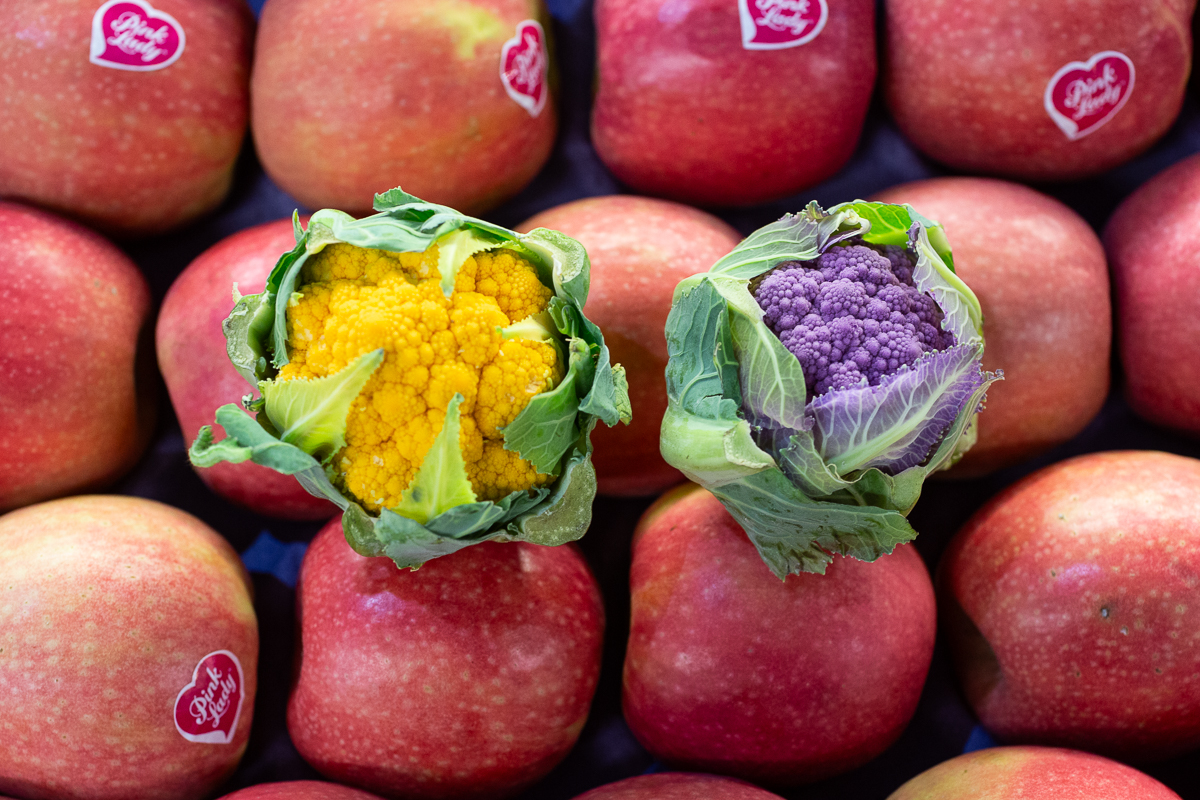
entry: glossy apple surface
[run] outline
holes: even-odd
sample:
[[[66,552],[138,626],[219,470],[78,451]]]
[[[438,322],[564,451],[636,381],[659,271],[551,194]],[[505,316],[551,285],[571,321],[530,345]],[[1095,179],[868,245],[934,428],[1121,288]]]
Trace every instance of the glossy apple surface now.
[[[968,753],[939,764],[910,780],[889,796],[888,800],[1134,800],[1178,800],[1178,795],[1156,780],[1132,768],[1105,758],[1073,750],[1026,746],[992,748]]]
[[[84,495],[37,505],[0,516],[0,695],[6,699],[0,742],[0,792],[34,800],[197,800],[210,794],[235,769],[249,738],[255,696],[258,636],[247,576],[236,553],[223,538],[194,517],[163,504],[132,497]],[[231,652],[242,668],[240,691],[213,694],[202,724],[188,718],[194,708],[187,688],[206,689],[207,657],[219,651]],[[176,713],[193,737],[216,731],[231,737],[227,743],[185,739]]]
[[[422,0],[270,0],[263,9],[256,45],[252,90],[252,128],[261,162],[273,180],[309,208],[334,207],[357,215],[370,214],[373,194],[399,186],[418,197],[477,214],[514,195],[532,179],[549,156],[557,127],[554,97],[548,96],[536,117],[508,95],[500,76],[501,54],[507,40],[516,37],[518,23],[533,19],[549,29],[549,19],[540,0],[464,0],[454,3],[429,3]]]
[[[139,338],[150,317],[151,301],[147,283],[131,260],[100,236],[54,215],[17,204],[0,202],[0,235],[6,244],[0,251],[0,291],[5,311],[0,317],[0,452],[0,511],[61,495],[105,487],[133,466],[148,440],[154,417],[152,384],[139,374]]]
[[[741,781],[709,775],[667,772],[633,777],[597,788],[578,796],[575,800],[779,800],[777,795]]]
[[[871,564],[837,557],[824,575],[804,574],[781,581],[771,573],[739,526],[712,495],[689,485],[671,491],[645,513],[635,534],[631,579],[632,598],[631,629],[624,671],[623,712],[632,731],[649,751],[669,764],[774,784],[806,782],[848,770],[877,756],[899,736],[915,709],[931,661],[936,623],[932,584],[921,558],[909,545]]]
[[[923,153],[956,169],[1033,180],[1068,180],[1101,173],[1141,153],[1168,130],[1180,110],[1190,69],[1192,49],[1190,23],[1195,0],[1143,3],[1108,0],[1040,6],[984,0],[887,0],[884,96],[902,133]],[[1048,110],[1048,106],[1075,128],[1069,136]],[[1047,86],[1054,83],[1059,101],[1047,100]],[[1126,74],[1121,58],[1132,64],[1132,75]]]
[[[1112,265],[1118,321],[1118,341],[1126,383],[1126,398],[1135,412],[1154,423],[1200,435],[1200,315],[1196,314],[1191,299],[1200,294],[1200,157],[1192,156],[1154,177],[1123,202],[1111,218],[1104,232],[1104,241]]]
[[[985,412],[978,416],[978,442],[947,475],[973,478],[1030,458],[1077,435],[1099,411],[1107,395],[1110,381],[1111,310],[1106,259],[1098,237],[1081,217],[1060,202],[1019,184],[984,178],[953,177],[920,181],[889,188],[872,199],[892,203],[907,203],[944,226],[953,252],[955,270],[976,294],[982,307],[985,342],[984,369],[1004,371],[1004,380],[989,388]]]
[[[987,729],[1007,742],[1071,746],[1135,762],[1163,758],[1200,746],[1200,602],[1200,460],[1154,452],[1107,452],[1078,457],[1043,469],[1005,491],[977,513],[954,538],[938,570],[946,634],[968,700]]]
[[[511,796],[546,773],[570,750],[584,725],[598,678],[604,613],[598,587],[581,555],[572,546],[546,547],[521,543],[482,543],[429,562],[416,571],[400,570],[387,558],[363,558],[345,542],[339,519],[319,532],[305,556],[298,589],[301,647],[298,678],[289,703],[288,728],[300,754],[327,777],[394,798],[495,798]]]
[[[281,255],[295,247],[292,220],[284,219],[250,228],[226,238],[200,255],[180,274],[165,297],[159,315],[156,334],[158,361],[187,445],[193,442],[202,425],[213,425],[215,410],[226,403],[239,404],[243,396],[254,391],[229,361],[221,323],[233,308],[232,289],[235,284],[244,296],[263,291],[267,277]],[[223,463],[196,472],[213,491],[260,514],[296,519],[326,519],[337,512],[335,505],[306,493],[295,478],[249,462],[239,464]]]
[[[378,800],[377,796],[355,789],[335,784],[317,781],[291,781],[286,782],[259,784],[243,789],[224,796],[221,800]]]
[[[0,195],[21,199],[57,210],[103,229],[127,235],[153,233],[175,227],[216,207],[227,193],[247,126],[253,17],[243,0],[152,0],[148,8],[171,16],[184,33],[178,59],[158,69],[138,70],[94,64],[89,57],[94,19],[103,0],[6,0],[0,3],[0,28],[12,34],[0,38],[0,74],[20,77],[5,85],[5,112],[0,117],[0,138],[5,144],[0,161]],[[131,2],[124,13],[133,13],[152,28],[162,28],[164,21]]]
[[[826,8],[826,23],[809,42],[781,49],[745,49],[738,2],[722,0],[596,0],[597,87],[591,125],[593,144],[608,169],[636,191],[702,205],[750,205],[787,196],[832,176],[850,159],[859,137],[875,81],[874,3],[870,0],[813,1],[812,9]]]
[[[602,329],[613,360],[626,368],[634,420],[629,425],[599,426],[592,433],[594,463],[600,493],[626,496],[653,495],[683,480],[683,475],[667,464],[659,454],[659,431],[667,403],[665,375],[668,354],[664,331],[676,283],[686,277],[708,269],[737,245],[741,235],[718,218],[677,203],[633,196],[605,196],[575,201],[544,211],[519,226],[523,232],[539,227],[560,231],[580,241],[588,251],[591,267],[591,285],[584,313]]]

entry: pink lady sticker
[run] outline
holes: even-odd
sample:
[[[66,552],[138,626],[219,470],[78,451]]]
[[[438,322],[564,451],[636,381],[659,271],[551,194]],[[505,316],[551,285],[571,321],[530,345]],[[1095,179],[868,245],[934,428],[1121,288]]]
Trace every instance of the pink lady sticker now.
[[[177,20],[169,14],[157,10],[142,0],[108,0],[96,12],[93,18],[90,58],[91,63],[110,68],[134,71],[150,71],[162,69],[174,63],[181,55],[185,46],[184,30]]]
[[[236,731],[244,698],[244,676],[239,660],[232,652],[221,650],[206,655],[196,666],[192,680],[178,695],[174,710],[175,725],[180,735],[192,743],[228,744],[232,741]]]
[[[828,13],[827,0],[738,0],[743,47],[752,50],[765,50],[789,48],[805,44],[815,38],[826,24]]]
[[[1095,54],[1085,62],[1071,62],[1059,69],[1047,84],[1044,95],[1044,106],[1051,118],[1070,140],[1076,140],[1093,132],[1110,120],[1126,103],[1134,86],[1135,72],[1133,63],[1125,54],[1115,51],[1106,51]]]
[[[544,108],[548,89],[547,84],[548,58],[544,28],[535,20],[525,20],[517,24],[516,35],[505,42],[501,51],[500,78],[509,97],[529,112],[532,117],[537,117]]]

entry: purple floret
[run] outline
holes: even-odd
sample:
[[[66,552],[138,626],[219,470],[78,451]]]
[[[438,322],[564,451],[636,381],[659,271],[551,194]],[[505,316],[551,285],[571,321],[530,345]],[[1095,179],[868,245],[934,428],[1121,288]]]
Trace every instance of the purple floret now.
[[[940,330],[943,314],[931,297],[920,292],[912,283],[913,262],[904,247],[881,247],[882,253],[862,244],[832,248],[812,262],[783,263],[760,282],[754,296],[765,313],[765,322],[802,365],[810,398],[831,390],[878,384],[882,379],[915,362],[925,352],[947,349],[955,344],[953,334]]]

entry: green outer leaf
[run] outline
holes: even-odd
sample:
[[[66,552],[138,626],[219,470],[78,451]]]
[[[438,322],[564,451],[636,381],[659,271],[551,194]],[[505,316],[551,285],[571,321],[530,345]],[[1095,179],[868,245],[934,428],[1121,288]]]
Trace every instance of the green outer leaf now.
[[[532,463],[538,473],[549,474],[555,472],[563,456],[572,446],[578,435],[577,419],[580,401],[576,390],[576,374],[572,370],[553,390],[536,395],[507,427],[502,430],[505,449],[517,452],[520,457]],[[572,340],[573,346],[581,340]]]
[[[913,223],[908,206],[871,202],[857,201],[846,205],[870,224],[870,230],[861,236],[865,242],[881,245],[907,246],[909,239],[909,231]]]
[[[800,214],[788,215],[755,231],[710,269],[710,273],[748,280],[769,271],[779,264],[788,261],[804,261],[813,259],[834,243],[854,236],[866,230],[867,225],[848,209],[834,213],[836,209],[825,215],[814,201]]]
[[[390,510],[421,525],[459,505],[476,503],[476,497],[469,480],[459,441],[461,425],[459,408],[464,399],[461,394],[456,393],[449,402],[442,427],[411,483],[402,493],[400,503]]]
[[[260,382],[259,387],[265,401],[264,412],[278,433],[280,441],[295,445],[305,452],[324,460],[344,447],[347,418],[352,404],[384,359],[384,350],[380,348],[363,354],[335,374],[321,378]]]
[[[267,353],[261,343],[266,339],[273,319],[272,309],[266,294],[241,296],[230,314],[221,324],[227,343],[227,353],[234,366],[250,385],[257,388],[259,378],[266,369]]]
[[[475,228],[458,228],[440,237],[435,243],[439,247],[438,268],[440,276],[440,287],[447,299],[453,292],[457,274],[466,259],[478,253],[498,246],[500,242],[493,236],[480,234]]]
[[[268,433],[250,416],[233,404],[226,404],[216,411],[216,422],[225,429],[227,437],[214,444],[212,426],[202,426],[189,451],[189,457],[192,463],[199,467],[209,467],[221,462],[238,463],[249,461],[271,468],[284,474],[296,474],[309,469],[320,469],[320,464],[311,456],[293,445],[282,443]]]
[[[743,403],[742,412],[751,419],[770,420],[773,427],[800,429],[805,426],[806,385],[803,370],[798,360],[769,329],[758,320],[749,318],[738,309],[730,308],[729,313]]]

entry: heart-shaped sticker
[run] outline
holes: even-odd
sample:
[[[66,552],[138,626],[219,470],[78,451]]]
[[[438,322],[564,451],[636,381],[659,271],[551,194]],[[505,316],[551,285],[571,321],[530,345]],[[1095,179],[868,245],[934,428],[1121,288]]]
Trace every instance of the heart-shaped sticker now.
[[[97,65],[117,69],[135,71],[150,71],[162,69],[174,63],[182,55],[185,45],[185,31],[175,18],[165,12],[159,11],[142,0],[108,0],[93,15],[90,62]]]
[[[232,652],[221,650],[206,655],[196,666],[191,682],[178,695],[174,709],[175,726],[181,735],[190,742],[217,744],[227,744],[232,741],[236,731],[244,698],[244,677],[240,661]]]
[[[1134,87],[1135,71],[1133,61],[1119,51],[1104,51],[1094,55],[1085,62],[1070,62],[1058,70],[1047,84],[1044,95],[1044,107],[1051,118],[1070,140],[1076,140],[1093,132],[1110,120],[1126,103]]]
[[[508,96],[536,118],[545,106],[547,91],[547,75],[548,59],[544,29],[536,20],[525,20],[517,24],[516,35],[504,43],[501,53],[500,77]]]
[[[753,50],[765,50],[789,48],[805,44],[815,38],[825,26],[828,15],[827,0],[738,0],[743,48]]]

